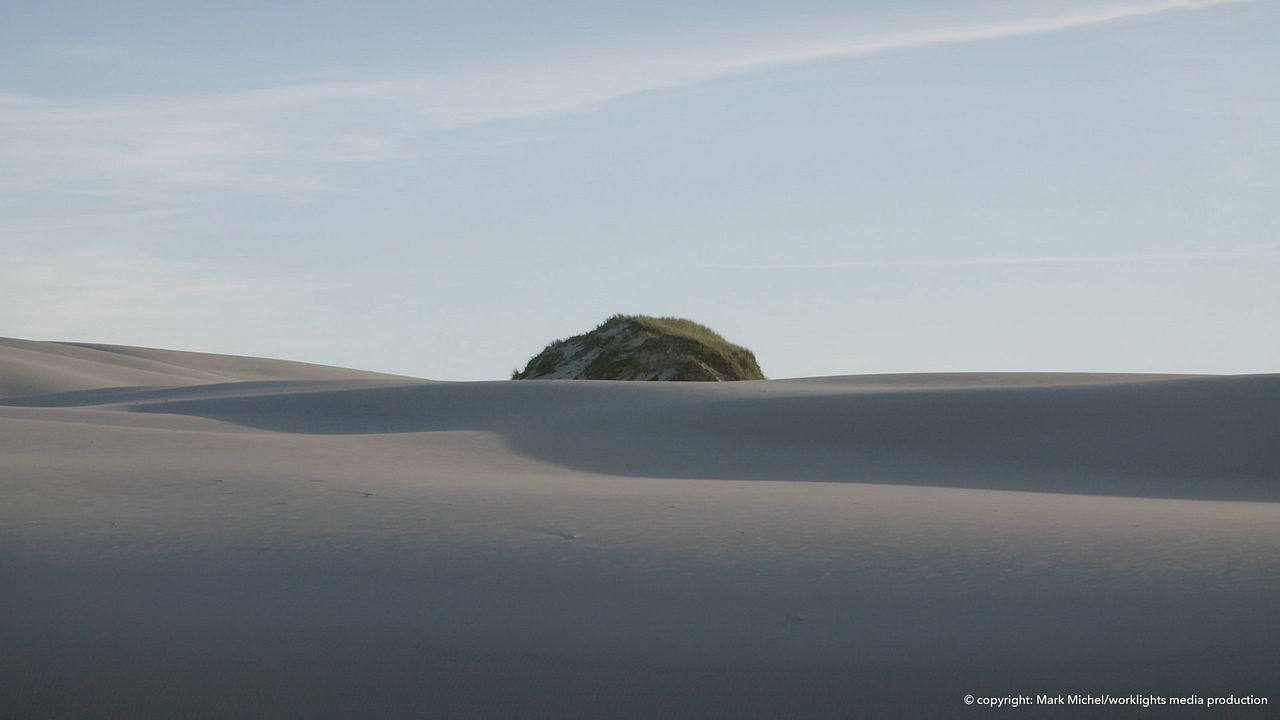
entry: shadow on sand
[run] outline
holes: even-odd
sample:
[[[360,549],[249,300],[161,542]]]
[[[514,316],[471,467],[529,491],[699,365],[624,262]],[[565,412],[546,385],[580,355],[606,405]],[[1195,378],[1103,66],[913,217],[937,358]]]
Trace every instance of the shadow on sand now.
[[[111,404],[136,412],[190,415],[276,432],[315,434],[371,434],[470,430],[501,433],[520,453],[574,469],[619,476],[891,483],[1151,497],[1280,501],[1280,375],[1197,378],[1093,385],[892,389],[765,381],[721,385],[543,381],[415,384],[298,382],[239,383],[175,389],[130,388],[12,399],[6,404],[53,407]]]

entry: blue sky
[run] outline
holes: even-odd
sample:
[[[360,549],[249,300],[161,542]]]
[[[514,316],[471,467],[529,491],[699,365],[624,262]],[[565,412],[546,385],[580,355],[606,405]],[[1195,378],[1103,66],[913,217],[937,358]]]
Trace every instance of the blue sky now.
[[[10,2],[0,41],[0,335],[275,356],[454,380],[501,379],[552,339],[588,329],[615,311],[678,315],[700,320],[754,350],[769,376],[984,370],[1238,373],[1280,371],[1280,202],[1280,4],[1272,0],[1101,0],[1002,2],[475,2],[471,3]]]

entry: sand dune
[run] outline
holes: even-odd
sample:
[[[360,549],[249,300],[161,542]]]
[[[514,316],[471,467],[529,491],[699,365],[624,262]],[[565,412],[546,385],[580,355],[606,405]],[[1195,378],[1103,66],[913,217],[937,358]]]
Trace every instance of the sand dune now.
[[[2,341],[0,350],[0,575],[0,717],[878,717],[990,715],[961,698],[1022,693],[1253,694],[1279,701],[1280,596],[1280,377],[1001,374],[868,376],[720,384],[557,382],[434,383],[277,361],[126,348]],[[1105,708],[1069,708],[1062,716],[1109,716]]]
[[[88,389],[130,386],[174,386],[256,380],[301,379],[391,379],[395,376],[288,361],[121,346],[39,341],[0,338],[0,396],[30,395]]]

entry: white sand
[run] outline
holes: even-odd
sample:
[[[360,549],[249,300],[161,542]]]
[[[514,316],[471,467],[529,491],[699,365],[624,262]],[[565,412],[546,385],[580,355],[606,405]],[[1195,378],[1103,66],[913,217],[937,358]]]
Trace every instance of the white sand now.
[[[126,348],[0,340],[0,449],[0,717],[638,717],[987,717],[998,711],[962,705],[964,693],[1269,694],[1273,705],[1246,715],[1268,717],[1280,699],[1280,376],[903,375],[713,384],[566,382],[430,383],[288,362]],[[1062,716],[1108,717],[1106,709],[1074,707]],[[1001,711],[1039,718],[1043,707]]]

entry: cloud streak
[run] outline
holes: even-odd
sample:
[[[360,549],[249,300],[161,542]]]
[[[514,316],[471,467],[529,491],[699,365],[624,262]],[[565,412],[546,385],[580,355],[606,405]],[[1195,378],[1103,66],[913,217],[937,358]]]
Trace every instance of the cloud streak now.
[[[242,343],[266,349],[303,349],[321,344],[325,331],[299,319],[317,317],[313,297],[335,285],[302,279],[257,276],[192,262],[161,257],[144,243],[119,241],[52,251],[42,246],[9,252],[0,268],[0,285],[5,291],[5,302],[0,305],[0,326],[8,336],[193,348],[193,327],[199,348],[234,347]],[[226,318],[254,318],[254,322],[237,328],[228,328]],[[281,327],[292,327],[295,331],[283,335],[277,331]]]
[[[877,260],[804,263],[721,264],[715,263],[699,265],[704,268],[730,270],[835,270],[848,269],[956,267],[976,267],[1059,266],[1201,261],[1274,258],[1277,253],[1245,250],[1205,250],[1195,251],[1117,255],[1030,256],[1002,256],[932,260]]]
[[[483,123],[586,112],[613,100],[642,93],[690,86],[750,72],[920,48],[1034,35],[1165,13],[1251,2],[1255,0],[1151,0],[1096,5],[1052,15],[996,18],[969,24],[937,24],[866,32],[849,20],[785,32],[593,55],[557,58],[514,65],[356,82],[317,83],[201,96],[96,100],[0,95],[0,164],[9,170],[0,181],[0,191],[138,194],[217,189],[263,194],[300,195],[331,189],[335,168],[348,164],[405,160],[422,154],[423,144],[442,131]]]

